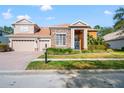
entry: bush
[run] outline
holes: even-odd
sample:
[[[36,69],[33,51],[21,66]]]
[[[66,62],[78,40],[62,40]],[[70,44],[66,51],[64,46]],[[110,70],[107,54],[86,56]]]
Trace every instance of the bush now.
[[[48,48],[48,54],[58,55],[63,54],[71,54],[73,50],[70,48]]]
[[[105,50],[82,50],[82,53],[101,53],[105,52]]]
[[[124,47],[122,47],[121,50],[124,51]]]
[[[88,45],[88,49],[91,50],[106,50],[107,48],[107,46],[103,45]]]
[[[0,44],[0,52],[5,52],[9,50],[9,46],[5,44]]]
[[[78,54],[82,51],[78,50],[74,50],[70,53],[73,54]]]
[[[114,50],[110,49],[105,50],[109,53],[114,52],[112,51]]]
[[[80,52],[85,53],[91,53],[93,51],[89,50],[83,50]]]

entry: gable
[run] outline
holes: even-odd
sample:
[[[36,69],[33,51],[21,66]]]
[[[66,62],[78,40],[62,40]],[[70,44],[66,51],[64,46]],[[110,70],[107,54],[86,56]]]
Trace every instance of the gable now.
[[[90,26],[88,24],[79,20],[76,22],[71,24],[70,26]]]
[[[32,24],[34,23],[29,20],[25,19],[22,19],[17,21],[13,24]]]

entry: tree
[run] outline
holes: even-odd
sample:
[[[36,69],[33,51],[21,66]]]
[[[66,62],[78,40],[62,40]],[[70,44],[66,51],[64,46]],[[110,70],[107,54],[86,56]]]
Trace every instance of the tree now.
[[[124,8],[121,7],[115,11],[116,13],[113,18],[115,21],[115,25],[114,26],[115,30],[124,29]]]
[[[12,27],[4,26],[5,27],[0,27],[0,31],[5,32],[7,34],[12,34],[13,32],[13,28]]]
[[[107,34],[111,33],[115,31],[114,28],[110,27],[102,27],[98,25],[94,26],[94,28],[98,30],[98,36],[102,37]]]

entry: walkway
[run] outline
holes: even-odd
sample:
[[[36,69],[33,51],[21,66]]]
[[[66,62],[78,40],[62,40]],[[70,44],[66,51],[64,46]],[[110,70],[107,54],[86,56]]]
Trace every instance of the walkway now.
[[[124,58],[86,58],[74,59],[70,58],[72,59],[54,59],[50,58],[47,60],[52,61],[80,61],[84,60],[91,61],[104,60],[102,61],[109,60],[123,60],[124,62]],[[44,61],[46,59],[41,58],[43,59],[39,58],[37,59],[32,60],[35,61]]]

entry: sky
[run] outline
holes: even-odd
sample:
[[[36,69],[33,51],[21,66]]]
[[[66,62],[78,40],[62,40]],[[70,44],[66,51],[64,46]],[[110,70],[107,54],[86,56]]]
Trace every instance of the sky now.
[[[24,18],[26,18],[32,21],[40,26],[46,26],[58,24],[71,23],[69,24],[76,22],[77,20],[81,20],[85,22],[93,27],[93,26],[98,25],[106,27],[110,27],[113,26],[115,21],[113,19],[114,13],[115,15],[115,10],[116,10],[120,7],[124,7],[124,6],[110,5],[54,5],[56,6],[46,5],[39,6],[33,5],[35,6],[31,5],[15,5],[11,6],[7,5],[6,6],[4,5],[2,6],[1,4],[0,9],[0,26],[5,26],[3,25],[9,26],[17,20]]]

